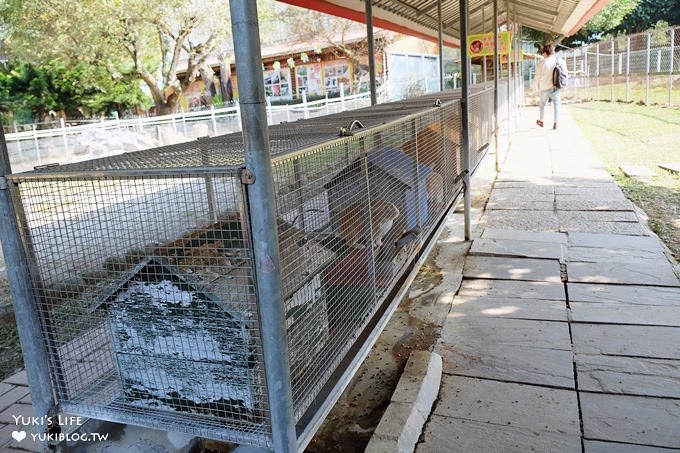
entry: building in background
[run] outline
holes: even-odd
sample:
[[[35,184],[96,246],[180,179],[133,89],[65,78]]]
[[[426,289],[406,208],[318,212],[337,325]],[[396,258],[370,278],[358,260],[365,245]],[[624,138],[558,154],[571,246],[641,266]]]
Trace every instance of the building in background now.
[[[339,48],[316,42],[284,43],[263,47],[262,52],[263,75],[266,95],[273,104],[300,102],[304,91],[308,100],[329,97],[339,97],[341,88],[345,95],[370,90],[367,47],[365,31],[357,31],[343,37],[343,45],[351,51],[354,58],[349,57]],[[436,44],[391,32],[381,30],[381,37],[387,44],[373,56],[376,64],[376,84],[381,87],[385,80],[389,80],[388,91],[390,100],[399,99],[418,93],[425,93],[439,90],[439,58]],[[238,85],[234,62],[230,60],[228,68],[215,56],[209,58],[207,64],[214,74],[210,87],[200,75],[183,94],[182,107],[186,110],[196,110],[238,99]],[[223,69],[229,71],[228,81],[232,88],[230,93],[226,92],[221,73]]]

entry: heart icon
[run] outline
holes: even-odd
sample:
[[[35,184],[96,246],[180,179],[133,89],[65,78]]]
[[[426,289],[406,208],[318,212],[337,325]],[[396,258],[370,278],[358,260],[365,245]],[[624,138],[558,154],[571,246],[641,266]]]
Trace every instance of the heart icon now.
[[[12,436],[17,442],[21,442],[26,436],[26,432],[24,431],[14,431],[12,432]]]

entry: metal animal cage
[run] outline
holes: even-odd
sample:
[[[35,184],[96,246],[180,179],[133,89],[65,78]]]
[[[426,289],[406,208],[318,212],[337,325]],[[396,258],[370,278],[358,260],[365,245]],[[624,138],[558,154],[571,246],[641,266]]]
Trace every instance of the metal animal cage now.
[[[73,164],[42,168],[6,178],[15,203],[30,267],[32,288],[36,295],[53,384],[61,410],[70,413],[252,445],[271,446],[272,433],[263,356],[246,189],[240,178],[244,155],[240,133]],[[386,307],[461,189],[462,167],[458,92],[453,91],[270,127],[283,290],[295,416],[300,433],[327,402],[344,364],[355,356],[374,320]],[[479,158],[491,136],[492,91],[481,90],[474,102],[476,127],[473,153]]]

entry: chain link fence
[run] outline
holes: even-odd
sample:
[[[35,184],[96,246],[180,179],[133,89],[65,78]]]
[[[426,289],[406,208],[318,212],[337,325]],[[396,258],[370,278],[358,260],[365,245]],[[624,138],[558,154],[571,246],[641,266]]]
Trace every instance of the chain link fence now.
[[[570,76],[569,84],[562,94],[566,99],[631,102],[665,105],[680,105],[680,26],[621,37],[557,53],[566,61]]]

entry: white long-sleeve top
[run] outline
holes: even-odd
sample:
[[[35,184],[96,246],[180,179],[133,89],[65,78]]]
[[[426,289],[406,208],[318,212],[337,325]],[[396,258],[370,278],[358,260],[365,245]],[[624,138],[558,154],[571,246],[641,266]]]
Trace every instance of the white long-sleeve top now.
[[[556,56],[554,54],[543,58],[537,65],[536,75],[534,81],[534,90],[539,91],[545,90],[553,88],[553,71],[557,62]]]

